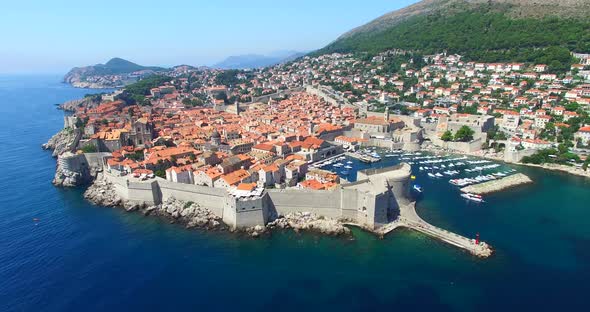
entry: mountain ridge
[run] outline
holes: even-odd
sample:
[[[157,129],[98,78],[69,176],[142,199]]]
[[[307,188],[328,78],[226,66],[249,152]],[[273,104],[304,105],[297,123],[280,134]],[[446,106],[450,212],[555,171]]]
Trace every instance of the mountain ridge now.
[[[586,18],[590,12],[590,3],[582,0],[561,0],[557,1],[549,0],[423,0],[406,7],[387,13],[363,25],[356,27],[340,36],[337,40],[372,31],[378,31],[383,30],[388,27],[392,27],[410,17],[440,12],[444,12],[451,13],[468,8],[473,8],[482,6],[493,7],[498,11],[502,11],[512,18],[524,18],[528,17],[535,18],[553,16],[565,18]]]
[[[253,54],[249,54],[230,56],[216,64],[212,67],[224,69],[245,69],[266,67],[275,65],[293,60],[306,54],[305,52],[289,51],[279,51],[271,53],[270,55]]]

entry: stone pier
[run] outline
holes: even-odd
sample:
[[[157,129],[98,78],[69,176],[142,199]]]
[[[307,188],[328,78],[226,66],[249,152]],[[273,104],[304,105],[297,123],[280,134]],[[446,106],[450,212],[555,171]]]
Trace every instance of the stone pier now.
[[[409,228],[420,232],[449,244],[466,250],[476,256],[483,258],[489,257],[492,253],[492,249],[487,243],[483,242],[476,244],[475,239],[471,239],[434,226],[425,221],[419,217],[415,210],[415,203],[411,203],[406,205],[400,206],[400,215],[397,219],[375,231],[378,235],[385,235],[400,227]]]

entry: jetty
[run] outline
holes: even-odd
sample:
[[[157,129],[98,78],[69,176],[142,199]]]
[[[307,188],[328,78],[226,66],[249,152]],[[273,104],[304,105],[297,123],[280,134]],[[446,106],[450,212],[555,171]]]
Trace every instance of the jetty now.
[[[471,239],[449,231],[442,229],[430,224],[419,217],[415,210],[415,203],[400,206],[400,216],[392,222],[377,229],[376,233],[383,236],[401,227],[412,229],[449,244],[465,250],[478,257],[486,258],[492,255],[492,249],[488,244],[477,239]]]
[[[531,183],[533,182],[529,177],[521,173],[520,173],[502,178],[468,186],[461,189],[462,192],[466,193],[470,193],[482,195],[491,193],[503,190],[520,185]]]

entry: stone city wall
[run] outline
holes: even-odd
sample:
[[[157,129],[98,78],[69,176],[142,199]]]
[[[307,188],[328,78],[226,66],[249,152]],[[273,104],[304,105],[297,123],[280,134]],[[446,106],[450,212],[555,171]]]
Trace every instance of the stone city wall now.
[[[340,202],[341,202],[340,190],[326,191],[298,190],[276,190],[272,189],[268,191],[272,204],[271,205],[278,214],[283,215],[298,212],[312,212],[322,216],[333,218],[338,218],[342,215]]]
[[[223,217],[224,201],[227,194],[225,189],[203,186],[171,182],[157,177],[158,184],[162,197],[163,201],[173,198],[184,201],[192,201],[203,207],[210,209],[215,214],[220,217]]]
[[[403,172],[390,175],[386,178],[391,184],[393,193],[388,191],[365,191],[354,188],[365,183],[374,183],[370,181],[372,174],[387,173],[386,168],[374,173],[368,173],[367,178],[363,181],[347,184],[334,190],[326,191],[302,190],[295,189],[281,190],[271,189],[266,191],[261,197],[250,199],[238,199],[230,195],[225,189],[171,182],[160,178],[156,178],[148,181],[140,181],[129,176],[122,176],[115,170],[107,170],[104,174],[104,178],[113,185],[116,192],[124,200],[157,205],[172,198],[187,202],[193,202],[200,206],[208,209],[227,224],[233,227],[248,227],[266,224],[272,217],[300,212],[310,212],[317,215],[335,219],[344,218],[373,228],[377,225],[386,223],[389,210],[396,209],[399,205],[398,201],[407,201],[404,189],[408,187],[409,173]],[[383,184],[383,177],[376,178]],[[400,196],[405,198],[395,198]]]

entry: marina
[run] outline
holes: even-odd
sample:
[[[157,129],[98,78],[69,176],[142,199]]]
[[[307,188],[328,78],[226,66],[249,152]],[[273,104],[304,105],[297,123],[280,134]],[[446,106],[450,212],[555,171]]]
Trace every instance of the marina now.
[[[481,203],[486,202],[475,197],[466,198],[465,193],[472,193],[476,195],[485,194],[502,190],[522,184],[529,183],[513,168],[504,164],[497,163],[491,160],[452,154],[440,155],[434,155],[423,152],[406,152],[395,150],[388,150],[376,148],[364,148],[357,152],[342,154],[311,164],[311,167],[328,170],[340,175],[346,181],[355,181],[357,171],[369,168],[381,168],[405,162],[411,165],[414,179],[420,181],[429,180],[433,183],[447,183],[454,187],[450,192],[456,192],[457,196],[468,201]],[[428,186],[420,183],[420,192],[412,186],[412,191],[418,195]],[[474,186],[468,189],[461,189],[469,186]]]

